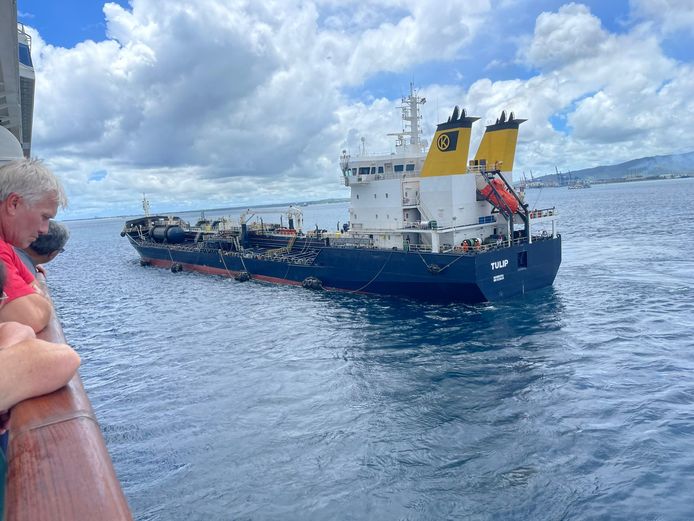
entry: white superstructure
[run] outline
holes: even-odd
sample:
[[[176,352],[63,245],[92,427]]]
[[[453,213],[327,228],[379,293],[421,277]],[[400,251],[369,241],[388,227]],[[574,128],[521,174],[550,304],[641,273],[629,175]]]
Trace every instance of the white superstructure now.
[[[384,155],[367,155],[364,150],[354,158],[343,150],[340,160],[344,184],[351,188],[350,226],[349,237],[361,239],[378,248],[413,249],[442,252],[512,240],[515,232],[527,229],[529,237],[530,214],[512,188],[512,171],[518,127],[523,120],[502,114],[495,124],[488,125],[474,160],[468,161],[468,151],[472,124],[479,118],[468,116],[456,108],[447,122],[439,125],[429,152],[421,137],[419,105],[427,101],[411,89],[410,95],[402,99],[403,132],[396,134],[395,152]],[[549,216],[554,220],[554,212],[547,212],[539,217],[532,213],[533,220],[537,223]],[[551,234],[556,234],[552,223]]]
[[[25,156],[29,156],[31,152],[32,129],[34,101],[35,78],[31,55],[31,39],[23,24],[17,24],[17,9],[16,0],[0,0],[0,125],[8,129],[20,143]]]

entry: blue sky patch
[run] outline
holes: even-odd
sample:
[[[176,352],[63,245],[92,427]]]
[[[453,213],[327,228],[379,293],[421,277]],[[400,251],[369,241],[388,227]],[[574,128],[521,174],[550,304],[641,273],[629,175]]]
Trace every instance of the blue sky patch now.
[[[35,0],[17,0],[18,21],[34,27],[40,28],[41,35],[44,40],[52,45],[70,48],[85,40],[102,41],[106,39],[106,28],[103,7],[106,1],[82,0],[63,0],[57,1]],[[108,0],[124,7],[129,9],[128,0]]]
[[[100,170],[94,172],[90,174],[88,180],[89,182],[96,181],[100,181],[107,177],[108,173],[104,170]]]

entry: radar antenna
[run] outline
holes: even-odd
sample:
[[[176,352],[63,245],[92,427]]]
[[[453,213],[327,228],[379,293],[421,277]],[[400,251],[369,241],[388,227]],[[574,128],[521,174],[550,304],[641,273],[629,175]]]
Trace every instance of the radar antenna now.
[[[421,152],[425,151],[426,143],[422,138],[421,121],[422,117],[419,110],[419,105],[426,104],[426,98],[419,96],[412,83],[410,83],[410,94],[401,98],[401,115],[403,123],[403,132],[387,134],[398,137],[396,148],[404,148],[411,147]]]

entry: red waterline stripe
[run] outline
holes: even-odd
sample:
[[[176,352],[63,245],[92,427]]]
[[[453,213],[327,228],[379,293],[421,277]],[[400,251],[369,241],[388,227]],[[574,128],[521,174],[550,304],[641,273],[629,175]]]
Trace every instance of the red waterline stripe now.
[[[179,264],[185,269],[189,271],[195,271],[204,273],[229,277],[233,277],[239,274],[241,272],[221,269],[211,267],[194,265],[185,263],[176,263]],[[173,264],[173,262],[166,260],[144,258],[142,259],[157,267],[169,269]]]
[[[229,277],[234,277],[242,272],[189,264],[185,263],[179,263],[185,270],[199,272],[207,274],[219,275]],[[277,284],[296,286],[301,286],[302,282],[255,274],[251,274],[252,280]],[[164,268],[170,268],[173,262],[165,260],[142,258],[154,266]],[[369,292],[361,291],[357,291],[340,288],[330,287],[324,287],[325,290],[349,293],[364,294],[369,294]]]
[[[242,272],[237,271],[227,270],[204,266],[195,265],[184,263],[179,263],[186,271],[194,271],[208,274],[219,275],[229,277],[234,277]],[[302,286],[301,282],[263,275],[251,274],[252,279],[270,283],[297,286]],[[145,258],[142,259],[157,267],[166,268],[170,268],[174,264],[170,261],[157,259],[150,259]]]

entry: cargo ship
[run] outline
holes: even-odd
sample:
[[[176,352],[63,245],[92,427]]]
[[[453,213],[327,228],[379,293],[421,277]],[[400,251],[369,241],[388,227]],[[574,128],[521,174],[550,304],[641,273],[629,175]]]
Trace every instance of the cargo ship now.
[[[530,209],[519,192],[514,191],[512,173],[519,126],[525,121],[503,111],[495,123],[487,125],[475,156],[468,158],[473,123],[478,120],[456,106],[447,121],[438,125],[430,147],[422,137],[420,106],[427,101],[411,87],[409,95],[402,98],[403,131],[395,134],[395,150],[384,154],[369,154],[363,145],[354,158],[344,149],[340,157],[341,181],[351,190],[349,222],[336,232],[317,229],[304,232],[301,208],[290,207],[279,224],[268,224],[259,219],[260,212],[248,209],[238,220],[220,219],[213,222],[204,219],[193,225],[175,216],[151,215],[145,199],[145,216],[127,221],[122,232],[139,254],[141,264],[168,268],[174,271],[189,270],[231,277],[240,281],[253,280],[302,286],[307,288],[410,297],[438,301],[474,303],[514,297],[552,284],[561,262],[561,237],[557,230],[557,208]]]

